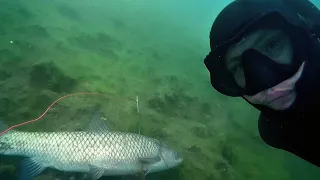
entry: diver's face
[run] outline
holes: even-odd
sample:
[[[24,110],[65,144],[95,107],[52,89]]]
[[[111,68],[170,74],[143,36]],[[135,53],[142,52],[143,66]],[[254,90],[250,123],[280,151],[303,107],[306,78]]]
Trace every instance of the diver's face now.
[[[241,56],[243,52],[251,48],[256,50],[268,57],[272,60],[280,64],[292,64],[293,58],[293,48],[289,39],[281,30],[261,29],[263,30],[258,30],[248,35],[239,42],[230,46],[227,51],[226,56],[226,66],[228,70],[232,73],[237,84],[241,87],[245,87],[245,79],[244,74],[241,63]],[[276,110],[282,110],[286,109],[291,106],[294,102],[296,98],[296,93],[294,85],[299,78],[301,74],[302,69],[300,67],[299,73],[296,74],[291,78],[281,83],[274,87],[261,92],[253,96],[244,96],[250,103],[264,105]]]

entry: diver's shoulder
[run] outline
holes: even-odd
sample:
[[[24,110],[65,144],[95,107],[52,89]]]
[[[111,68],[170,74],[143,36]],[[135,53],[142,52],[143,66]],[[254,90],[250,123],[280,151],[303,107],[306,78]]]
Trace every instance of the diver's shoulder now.
[[[299,116],[296,114],[291,114],[291,119],[294,115],[298,117],[291,120],[289,116],[285,117],[279,116],[274,116],[274,114],[262,112],[259,118],[259,133],[262,140],[270,146],[290,152],[302,158],[311,163],[320,167],[320,147],[317,142],[320,136],[319,126],[320,122],[318,119],[319,116],[312,116],[316,114],[302,114]]]
[[[296,110],[289,113],[285,113],[281,114],[282,113],[261,112],[258,123],[258,127],[260,136],[265,142],[271,146],[281,149],[286,149],[292,146],[292,143],[297,144],[304,143],[301,141],[311,140],[320,136],[319,128],[320,126],[320,122],[318,118],[320,114],[320,111],[315,108],[311,108],[313,109],[309,111],[302,111]]]

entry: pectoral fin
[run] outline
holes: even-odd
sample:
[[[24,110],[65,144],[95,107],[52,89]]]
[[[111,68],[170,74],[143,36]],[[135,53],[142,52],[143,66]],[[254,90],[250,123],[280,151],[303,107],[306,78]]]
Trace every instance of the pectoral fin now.
[[[142,173],[145,177],[149,172],[150,168],[151,165],[156,163],[162,160],[161,159],[160,157],[155,157],[153,158],[140,158],[139,161],[141,162],[142,168]]]
[[[30,158],[26,158],[21,162],[19,176],[19,180],[30,180],[39,175],[45,168],[42,164],[34,159]]]
[[[92,173],[92,180],[96,180],[100,178],[103,174],[104,173],[104,169],[96,166],[90,165],[89,164],[91,175]]]

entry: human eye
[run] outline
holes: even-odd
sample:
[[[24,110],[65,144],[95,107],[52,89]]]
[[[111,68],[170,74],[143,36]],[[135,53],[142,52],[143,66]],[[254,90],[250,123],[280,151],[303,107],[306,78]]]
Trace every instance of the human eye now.
[[[241,61],[237,59],[233,59],[232,61],[228,63],[227,68],[229,72],[233,74],[240,68],[241,68],[241,63],[240,63]]]
[[[283,47],[283,40],[282,38],[277,36],[278,37],[274,37],[270,39],[270,40],[266,42],[263,48],[263,53],[269,57],[272,58],[279,56],[281,54]]]
[[[244,78],[243,67],[241,61],[241,59],[240,58],[236,58],[228,64],[227,67],[228,70],[232,75],[237,84],[241,87],[244,87],[245,81],[244,83]]]

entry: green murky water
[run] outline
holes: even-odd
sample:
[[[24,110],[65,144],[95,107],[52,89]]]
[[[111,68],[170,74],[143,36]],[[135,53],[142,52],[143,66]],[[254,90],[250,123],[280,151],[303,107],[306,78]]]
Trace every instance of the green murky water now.
[[[93,112],[102,111],[111,129],[116,131],[137,132],[139,127],[142,134],[165,142],[184,154],[184,161],[182,165],[170,170],[148,175],[147,180],[262,180],[279,179],[283,180],[320,179],[320,170],[286,153],[269,147],[262,142],[257,131],[257,112],[240,99],[233,99],[220,95],[212,89],[203,61],[209,48],[208,36],[211,24],[218,13],[229,1],[203,1],[189,0],[185,1],[125,0],[72,0],[68,1],[58,0],[47,1],[39,0],[0,0],[0,117],[8,126],[39,117],[55,99],[67,94],[81,92],[106,93],[108,97],[93,95],[85,95],[73,96],[62,100],[51,108],[41,121],[16,129],[27,131],[60,131],[85,130]],[[0,179],[14,180],[20,158],[2,156],[0,160]],[[64,173],[48,169],[39,176],[37,180],[72,179],[82,179],[84,174]],[[132,176],[120,176],[118,177],[104,177],[100,179],[140,179]],[[135,96],[139,97],[139,114],[136,110]]]

